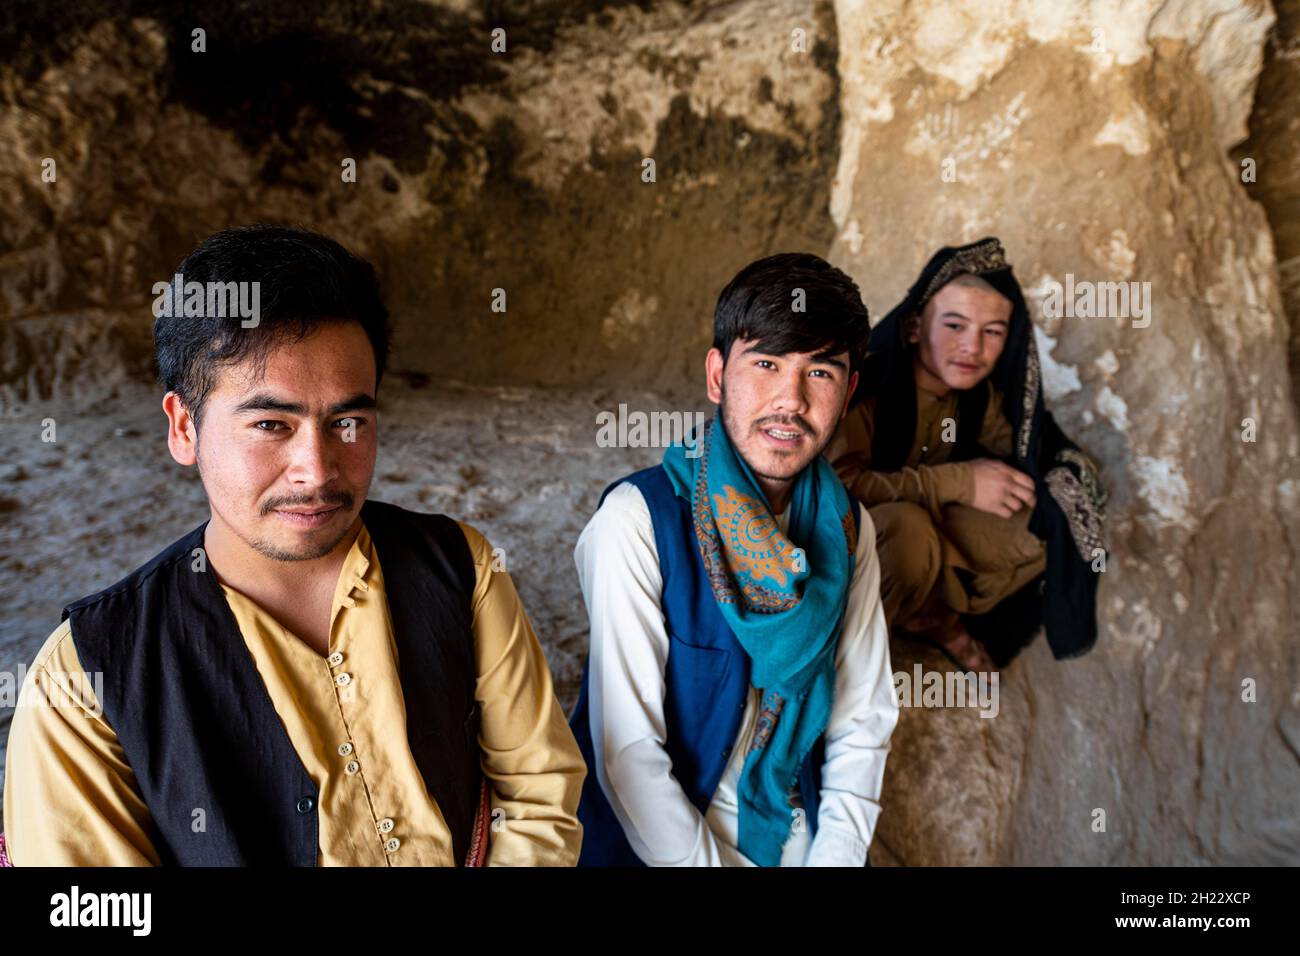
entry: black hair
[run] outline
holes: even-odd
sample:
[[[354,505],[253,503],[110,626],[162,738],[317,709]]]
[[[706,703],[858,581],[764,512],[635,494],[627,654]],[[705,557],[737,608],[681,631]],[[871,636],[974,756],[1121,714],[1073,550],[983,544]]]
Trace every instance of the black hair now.
[[[781,253],[757,260],[742,269],[720,293],[715,309],[713,346],[721,351],[725,362],[735,339],[755,339],[759,348],[771,354],[806,353],[828,356],[848,352],[850,374],[859,368],[870,333],[869,316],[856,283],[848,275],[816,255],[805,253]],[[802,311],[796,310],[797,290],[802,290]]]
[[[152,325],[159,382],[166,391],[176,391],[198,425],[206,398],[214,386],[216,367],[251,359],[263,370],[271,352],[280,345],[300,340],[326,322],[359,321],[373,348],[376,367],[376,390],[385,368],[390,338],[389,317],[381,297],[373,267],[329,237],[311,231],[276,225],[259,224],[223,230],[207,238],[176,267],[185,283],[231,283],[258,282],[258,324],[245,329],[238,315],[226,316],[224,307],[218,312],[206,298],[202,316],[186,315],[179,302],[159,314]]]

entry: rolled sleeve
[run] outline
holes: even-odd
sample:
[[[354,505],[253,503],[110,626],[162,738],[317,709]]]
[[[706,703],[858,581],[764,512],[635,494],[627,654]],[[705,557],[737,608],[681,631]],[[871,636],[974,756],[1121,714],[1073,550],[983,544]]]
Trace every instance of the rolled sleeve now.
[[[461,523],[476,564],[476,585],[473,600],[473,626],[478,673],[476,691],[481,713],[479,738],[483,769],[491,788],[493,819],[487,863],[498,866],[574,866],[580,852],[582,829],[576,813],[587,768],[554,691],[547,661],[507,570],[498,569],[492,546],[475,528]]]

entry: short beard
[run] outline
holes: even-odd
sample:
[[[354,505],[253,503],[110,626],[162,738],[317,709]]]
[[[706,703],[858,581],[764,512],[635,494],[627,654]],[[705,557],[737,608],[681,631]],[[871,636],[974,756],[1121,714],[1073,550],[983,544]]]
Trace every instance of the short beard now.
[[[778,476],[759,471],[757,467],[742,454],[736,440],[736,436],[728,424],[728,416],[724,381],[720,386],[720,396],[719,407],[722,426],[738,456],[742,458],[755,476],[773,482],[793,482],[807,467],[811,465],[829,443],[829,437],[818,447],[814,453],[800,469],[790,476]],[[811,435],[815,432],[806,421],[799,417],[800,427],[807,433]]]
[[[258,539],[249,540],[248,544],[259,553],[273,560],[286,562],[315,560],[329,554],[346,536],[351,526],[350,522],[330,543],[322,546],[316,546],[302,552],[294,552],[286,551],[267,541]],[[350,513],[355,503],[355,497],[349,492],[344,491],[336,494],[323,501],[286,498],[270,499],[263,503],[259,510],[263,516],[270,514],[276,509],[287,505],[320,504],[338,507]]]
[[[331,542],[300,552],[292,552],[283,550],[271,543],[260,539],[247,540],[248,545],[262,555],[272,560],[283,562],[310,561],[324,557],[334,550],[350,531],[350,523]]]
[[[329,544],[314,547],[300,552],[287,551],[268,541],[260,539],[247,539],[235,532],[248,546],[265,557],[278,562],[291,562],[316,560],[329,554],[347,535],[351,529],[351,521]],[[352,494],[346,492],[339,496],[337,504],[349,512],[352,508],[355,500]],[[203,471],[198,453],[197,435],[196,434],[195,451],[195,466],[201,481],[203,480]],[[259,511],[264,516],[274,509],[266,506],[273,502],[266,502]],[[279,504],[294,503],[280,500]]]

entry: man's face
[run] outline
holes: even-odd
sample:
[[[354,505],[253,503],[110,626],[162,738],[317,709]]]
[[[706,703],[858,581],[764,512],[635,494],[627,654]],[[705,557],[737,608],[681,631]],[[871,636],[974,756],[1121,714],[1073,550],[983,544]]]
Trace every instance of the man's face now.
[[[359,323],[331,321],[301,340],[280,345],[269,356],[263,376],[255,376],[250,362],[217,370],[217,382],[203,406],[201,432],[189,455],[183,441],[179,448],[175,417],[169,442],[174,457],[184,465],[195,459],[216,521],[221,520],[245,543],[266,557],[282,561],[312,560],[329,554],[348,532],[368,494],[376,457],[375,362],[372,346]]]
[[[756,340],[734,340],[725,361],[719,349],[711,349],[705,363],[709,399],[721,406],[722,419],[731,443],[757,477],[775,481],[791,481],[828,445],[845,413],[858,376],[850,376],[848,352],[828,356],[805,353],[770,354],[760,351]]]
[[[988,376],[1005,346],[1012,310],[1011,302],[992,290],[949,283],[940,289],[925,306],[918,331],[912,333],[908,340],[919,344],[918,359],[925,373],[952,389],[970,389]]]

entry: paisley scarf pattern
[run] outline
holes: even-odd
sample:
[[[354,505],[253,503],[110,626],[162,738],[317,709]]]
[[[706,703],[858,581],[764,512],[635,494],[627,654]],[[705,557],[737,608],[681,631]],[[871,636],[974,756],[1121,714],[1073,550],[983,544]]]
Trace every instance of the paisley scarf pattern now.
[[[662,462],[678,496],[691,502],[694,530],[708,580],[719,610],[751,661],[751,684],[760,690],[762,702],[753,741],[746,754],[739,785],[739,850],[759,865],[777,865],[792,823],[789,795],[803,762],[827,726],[833,701],[836,650],[855,562],[856,530],[849,497],[829,464],[820,454],[794,479],[787,534],[782,532],[749,466],[732,446],[719,414],[705,426],[700,457],[687,458],[685,444],[668,448]]]

